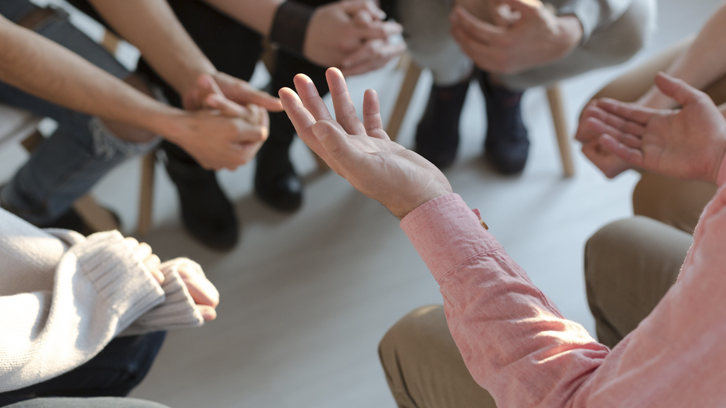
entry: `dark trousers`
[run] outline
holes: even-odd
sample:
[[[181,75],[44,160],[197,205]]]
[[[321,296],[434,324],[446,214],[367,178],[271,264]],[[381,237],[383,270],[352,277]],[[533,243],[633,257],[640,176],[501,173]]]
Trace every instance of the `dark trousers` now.
[[[262,38],[259,34],[221,13],[200,0],[171,0],[169,3],[186,30],[218,70],[248,82],[262,53]],[[270,92],[274,95],[283,87],[294,87],[293,78],[297,73],[305,73],[311,78],[323,95],[328,92],[324,68],[284,51],[278,51],[275,57],[276,63],[271,76]],[[265,145],[261,154],[274,150],[280,154],[286,154],[295,134],[295,130],[285,113],[271,113],[270,118],[270,136]],[[146,62],[141,59],[138,70],[149,76],[154,83],[161,86],[172,105],[181,107],[181,100],[174,90],[160,78]],[[188,163],[195,161],[180,148],[166,141],[163,145],[167,154]],[[317,6],[332,2],[328,0],[305,0],[301,2]]]
[[[54,397],[123,397],[129,394],[144,378],[148,372],[164,341],[167,332],[157,332],[138,336],[119,337],[113,340],[97,355],[86,363],[64,374],[44,382],[21,389],[0,394],[0,407],[35,398]]]

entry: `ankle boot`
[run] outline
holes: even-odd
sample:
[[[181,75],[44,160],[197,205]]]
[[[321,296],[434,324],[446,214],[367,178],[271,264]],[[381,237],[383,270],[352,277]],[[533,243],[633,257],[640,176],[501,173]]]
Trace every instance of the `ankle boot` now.
[[[233,205],[221,189],[217,181],[215,172],[203,169],[185,152],[177,146],[164,141],[162,145],[166,154],[166,161],[165,166],[170,177],[176,186],[180,200],[183,224],[191,235],[203,244],[211,248],[219,250],[229,250],[237,244],[239,236],[239,225]]]
[[[513,91],[499,85],[492,84],[488,73],[479,70],[479,82],[485,97],[487,118],[488,125],[485,142],[485,157],[499,173],[507,175],[521,173],[526,165],[530,143],[528,137],[528,132],[522,120],[521,107],[521,99],[524,91]]]
[[[294,128],[284,112],[282,113],[270,113],[270,136],[256,156],[255,191],[262,202],[274,209],[283,212],[293,212],[301,207],[303,195],[303,185],[302,181],[296,172],[290,160],[289,151],[295,132]]]
[[[465,81],[451,86],[443,86],[433,85],[425,111],[418,125],[415,140],[416,144],[415,151],[441,169],[448,167],[455,161],[459,140],[459,122],[469,85],[469,78]]]

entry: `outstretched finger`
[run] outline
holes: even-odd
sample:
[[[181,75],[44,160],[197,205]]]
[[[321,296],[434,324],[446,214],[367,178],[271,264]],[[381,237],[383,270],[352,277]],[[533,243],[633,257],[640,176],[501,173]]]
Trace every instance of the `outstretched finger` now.
[[[605,150],[610,152],[618,157],[628,164],[637,167],[643,167],[644,158],[643,153],[641,150],[627,146],[617,140],[612,136],[604,133],[599,140],[600,144]]]
[[[343,169],[343,173],[346,167],[355,166],[359,160],[361,152],[351,145],[347,135],[331,121],[324,120],[316,123],[313,127],[313,132],[317,140],[323,148],[326,154],[322,157],[330,167],[342,176],[345,177],[339,169]]]
[[[366,132],[369,136],[385,140],[390,140],[389,136],[386,133],[383,128],[383,125],[380,113],[380,108],[379,99],[376,91],[371,89],[367,89],[364,95],[363,110],[364,125]]]
[[[586,120],[585,124],[589,129],[589,131],[597,135],[608,134],[629,147],[636,148],[640,148],[642,145],[642,140],[634,135],[624,132],[596,118],[592,117]]]
[[[315,120],[332,120],[332,117],[312,80],[307,76],[303,74],[299,74],[294,77],[294,81],[297,93],[305,108],[313,116]]]
[[[312,126],[317,122],[311,113],[307,110],[298,96],[294,91],[288,88],[282,88],[279,93],[283,105],[286,113],[291,121],[299,137],[312,149],[319,155],[323,154],[324,150],[315,137],[312,131]]]
[[[642,136],[645,132],[645,126],[630,120],[624,119],[618,116],[605,111],[596,106],[586,108],[585,116],[588,118],[595,118],[610,126],[622,132],[637,136]]]
[[[709,98],[706,94],[699,90],[691,86],[684,81],[661,72],[657,76],[655,80],[656,86],[666,95],[672,98],[682,106],[692,103],[699,102]]]
[[[336,68],[331,68],[326,71],[326,76],[334,106],[337,121],[348,134],[353,135],[361,135],[365,134],[365,128],[357,116],[354,105],[350,96],[345,79],[341,71]]]
[[[626,103],[608,98],[598,99],[597,106],[605,111],[625,119],[644,125],[648,122],[655,112],[653,109],[638,106],[631,103]]]

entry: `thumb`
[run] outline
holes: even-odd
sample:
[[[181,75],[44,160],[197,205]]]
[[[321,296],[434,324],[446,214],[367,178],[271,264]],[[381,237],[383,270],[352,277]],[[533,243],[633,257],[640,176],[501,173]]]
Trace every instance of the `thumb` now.
[[[698,102],[704,98],[708,98],[704,93],[689,85],[685,81],[673,77],[667,74],[660,72],[655,79],[655,83],[659,90],[676,101],[682,106],[692,103]]]

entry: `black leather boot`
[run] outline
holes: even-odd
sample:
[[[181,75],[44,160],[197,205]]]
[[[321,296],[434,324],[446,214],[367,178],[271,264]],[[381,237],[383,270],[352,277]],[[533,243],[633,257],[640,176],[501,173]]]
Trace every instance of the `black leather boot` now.
[[[489,161],[498,172],[508,175],[521,173],[526,165],[530,143],[528,137],[528,132],[522,120],[521,105],[521,98],[524,92],[510,90],[501,86],[492,84],[487,73],[479,70],[478,75],[479,82],[485,98],[488,127],[486,135],[484,158]]]
[[[433,84],[425,111],[418,125],[415,140],[416,144],[415,151],[441,169],[448,167],[455,161],[459,140],[459,123],[470,81],[468,79],[464,82],[450,86],[439,86]]]
[[[183,224],[191,235],[203,244],[211,248],[219,250],[229,250],[237,244],[239,236],[239,225],[233,205],[221,189],[217,181],[215,172],[203,169],[185,152],[180,148],[167,142],[162,142],[166,155],[166,169],[172,180],[176,184],[181,206]]]
[[[270,113],[270,137],[263,145],[256,157],[256,170],[254,183],[257,196],[267,205],[276,210],[283,212],[293,212],[301,207],[303,196],[303,182],[296,172],[290,160],[289,151],[295,132],[294,128],[285,113]]]

